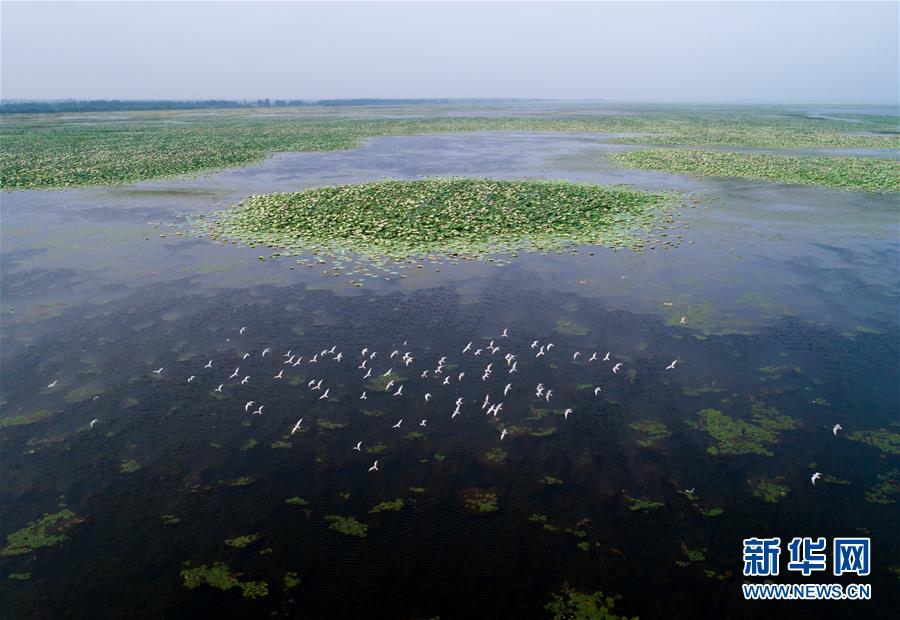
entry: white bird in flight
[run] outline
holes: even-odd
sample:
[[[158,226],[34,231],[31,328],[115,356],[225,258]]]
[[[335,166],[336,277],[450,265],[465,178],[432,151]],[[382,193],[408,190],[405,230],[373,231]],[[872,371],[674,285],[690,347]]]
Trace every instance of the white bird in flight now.
[[[502,429],[500,437],[501,441],[503,440],[508,433],[507,429],[503,428],[505,429]]]
[[[360,451],[361,451],[361,448],[363,441],[359,441],[353,448],[353,450]]]
[[[300,418],[294,426],[291,431],[291,435],[298,431],[303,420],[303,418]]]
[[[508,328],[505,328],[502,332],[500,336],[502,338],[507,338],[508,336]]]
[[[595,387],[594,391],[594,395],[597,396],[598,396],[602,389],[601,387]]]
[[[843,430],[843,428],[840,423],[833,425],[833,432],[834,436],[837,436],[838,431]]]
[[[811,482],[814,486],[816,483],[816,481],[822,478],[822,474],[819,472],[815,472],[811,477]]]
[[[596,361],[597,359],[597,354],[595,351],[590,358],[589,357],[588,362]]]
[[[573,356],[573,361],[574,361],[580,356],[580,352],[575,352]]]
[[[161,367],[158,369],[153,371],[153,375],[154,374],[160,375],[163,369],[163,367]]]
[[[265,348],[262,352],[261,357],[264,357],[267,353],[271,352],[271,349],[269,348]]]
[[[605,356],[602,361],[610,361],[610,352],[607,352]]]
[[[212,360],[208,360],[210,361],[204,366],[205,370],[207,368],[212,368]]]
[[[615,375],[617,373],[619,369],[622,365],[622,363],[616,363],[612,369],[612,371]]]
[[[250,355],[250,353],[245,353],[242,358],[244,360],[246,360]]]
[[[242,335],[245,333],[246,329],[246,327],[241,327],[239,331],[239,334]]]
[[[240,369],[240,367],[239,367],[235,369],[235,370],[229,377],[229,379],[237,377]]]
[[[190,383],[194,381],[195,377],[196,376],[192,375],[188,378],[187,382]]]
[[[430,393],[426,393],[424,397],[425,401],[428,402],[429,402],[432,396]]]
[[[364,391],[361,396],[360,399],[361,400],[367,400],[367,393]]]
[[[396,424],[391,427],[393,428],[399,428],[403,420],[401,418]]]
[[[568,408],[564,410],[564,419],[567,420],[569,414],[573,412],[574,411],[570,408]]]
[[[330,388],[327,388],[323,394],[319,397],[319,400],[326,399],[327,399],[329,394]]]
[[[505,385],[503,395],[506,396],[511,389],[512,387],[512,383]]]
[[[283,377],[283,369],[281,369],[279,373],[272,378],[276,379],[282,379]]]
[[[95,424],[99,422],[99,420],[97,419],[92,419],[90,423],[90,428],[93,428]]]
[[[378,460],[375,460],[373,464],[369,469],[368,471],[370,472],[375,471],[379,471],[378,468]]]
[[[250,377],[251,376],[246,376],[242,379],[241,384],[242,385],[243,385],[247,383],[249,381]]]
[[[425,427],[427,423],[427,421],[428,420],[424,419],[420,421],[420,427]]]
[[[224,384],[221,384],[213,391],[221,393],[224,386]]]
[[[466,353],[467,352],[471,349],[473,343],[474,342],[470,341],[463,350],[462,353]]]
[[[670,370],[675,369],[675,367],[677,363],[679,360],[677,359],[675,360],[673,360],[671,364],[668,366],[667,366],[665,370]]]
[[[398,389],[394,394],[395,398],[397,396],[401,396],[402,394],[403,385],[401,384]]]
[[[247,412],[251,406],[255,404],[255,401],[251,401],[253,400],[249,401],[245,404],[245,412]]]

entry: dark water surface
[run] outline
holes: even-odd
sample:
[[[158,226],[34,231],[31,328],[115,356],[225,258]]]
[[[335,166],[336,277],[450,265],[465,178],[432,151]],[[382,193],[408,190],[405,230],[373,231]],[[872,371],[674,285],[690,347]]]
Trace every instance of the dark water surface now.
[[[3,537],[64,506],[82,519],[59,545],[0,559],[5,617],[305,616],[310,617],[545,617],[543,606],[567,582],[579,590],[622,594],[621,612],[644,617],[889,616],[899,602],[900,540],[897,504],[869,502],[881,475],[888,500],[897,501],[898,455],[850,438],[858,431],[900,432],[897,197],[742,181],[715,181],[611,167],[602,154],[621,147],[598,135],[484,133],[373,139],[354,151],[278,155],[259,165],[197,178],[118,187],[2,194],[2,352],[2,420],[45,410],[36,423],[0,427]],[[329,262],[310,268],[266,250],[219,244],[189,235],[189,219],[250,195],[334,183],[425,176],[567,179],[689,192],[695,199],[677,214],[681,246],[638,253],[587,247],[574,252],[521,255],[505,265],[450,261],[368,268],[345,256],[337,276]],[[763,604],[741,600],[741,539],[753,536],[871,536],[874,572],[864,579],[793,575],[783,568],[777,581],[872,583],[873,601]],[[794,420],[757,454],[710,454],[717,441],[695,424],[704,408],[749,421],[754,406]],[[208,587],[186,590],[180,572],[188,561],[192,567],[224,561],[241,581],[267,581],[269,595],[253,601]],[[371,389],[359,368],[364,347],[375,377],[391,368],[404,380],[402,397]],[[351,537],[329,529],[328,515],[352,516],[369,525],[367,538]],[[752,495],[761,478],[790,487],[786,497],[772,504]],[[662,422],[670,435],[646,447],[634,422]],[[468,509],[463,500],[479,490],[496,494],[496,512]],[[256,532],[261,539],[241,550],[223,541]],[[485,394],[504,405],[496,418],[481,410]],[[403,498],[402,510],[369,513],[377,504]],[[299,574],[301,585],[287,591],[281,579],[288,570]],[[538,382],[554,391],[550,404],[534,395]],[[307,359],[334,346],[344,359]],[[297,367],[283,364],[288,349],[305,357]],[[508,375],[507,352],[518,356],[518,372]],[[244,413],[249,400],[265,407],[261,416]],[[533,341],[556,345],[537,359]],[[129,459],[140,465],[134,473],[119,473]],[[635,511],[637,498],[660,505]],[[431,378],[443,355],[447,365],[437,379]],[[482,355],[461,354],[470,340]],[[27,581],[6,579],[11,574],[31,573]],[[829,478],[812,486],[814,470]],[[306,506],[284,503],[298,495]]]

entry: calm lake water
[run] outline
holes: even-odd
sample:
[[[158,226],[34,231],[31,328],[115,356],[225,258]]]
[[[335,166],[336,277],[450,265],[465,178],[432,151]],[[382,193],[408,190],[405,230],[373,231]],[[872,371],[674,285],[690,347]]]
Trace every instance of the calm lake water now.
[[[854,437],[900,432],[898,197],[624,170],[602,162],[603,154],[623,147],[598,134],[481,133],[372,139],[353,151],[278,155],[256,166],[196,178],[109,188],[3,193],[0,259],[2,419],[46,411],[36,423],[0,427],[2,535],[65,506],[82,519],[59,545],[0,559],[3,616],[54,618],[275,615],[327,618],[537,618],[566,581],[578,590],[623,595],[616,610],[641,617],[887,617],[900,602],[898,504],[870,502],[879,488],[886,501],[897,501],[900,458]],[[522,254],[505,264],[443,261],[372,268],[348,256],[309,267],[264,249],[217,243],[190,234],[190,219],[248,196],[326,184],[426,176],[566,179],[687,192],[690,197],[675,218],[681,245],[639,253],[583,247],[574,252]],[[742,539],[754,536],[870,536],[874,566],[869,578],[804,577],[783,570],[777,581],[872,584],[872,602],[755,604],[741,600]],[[719,442],[697,425],[705,408],[748,421],[754,408],[794,420],[760,445],[765,454],[710,454]],[[238,590],[186,589],[179,571],[223,561],[241,581],[267,581],[269,595],[249,601]],[[363,348],[375,378],[392,368],[404,387],[401,397],[373,389],[359,367]],[[351,516],[368,525],[367,538],[351,537],[329,528],[328,515]],[[753,494],[761,479],[788,487],[780,501],[767,502]],[[463,501],[477,493],[496,496],[496,511],[483,513]],[[496,418],[481,409],[486,394],[504,406]],[[664,425],[661,439],[648,441],[644,420]],[[243,549],[223,541],[252,533],[261,537]],[[370,512],[378,503],[403,499],[400,511]],[[552,401],[535,397],[538,382],[553,390]],[[302,582],[288,591],[282,579],[291,570]],[[284,364],[288,350],[305,357],[298,366]],[[556,346],[538,359],[532,341]],[[517,355],[517,372],[509,375],[506,353]],[[140,469],[122,474],[122,463],[134,460]],[[344,353],[339,363],[321,350]],[[816,470],[827,479],[809,483]]]

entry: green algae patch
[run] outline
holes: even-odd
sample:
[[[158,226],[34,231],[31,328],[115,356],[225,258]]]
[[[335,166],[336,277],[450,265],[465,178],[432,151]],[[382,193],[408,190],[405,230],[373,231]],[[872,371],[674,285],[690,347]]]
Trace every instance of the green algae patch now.
[[[240,536],[231,539],[227,539],[224,541],[226,545],[236,548],[244,548],[260,540],[261,535],[257,533],[248,535]]]
[[[352,517],[347,517],[336,515],[326,515],[325,520],[331,523],[328,528],[345,535],[365,538],[367,535],[368,526]]]
[[[550,181],[503,181],[483,179],[427,179],[412,181],[391,181],[315,188],[293,193],[253,196],[227,210],[210,215],[199,222],[200,228],[214,238],[300,251],[311,248],[328,252],[352,251],[369,258],[403,258],[436,254],[479,258],[491,254],[516,251],[558,249],[584,244],[643,249],[642,230],[650,225],[658,212],[676,202],[673,194],[643,192],[625,188]]]
[[[561,485],[564,483],[563,480],[548,475],[541,478],[541,483],[546,486],[550,486]]]
[[[119,471],[119,473],[128,474],[134,473],[140,470],[141,468],[140,464],[136,460],[132,459],[126,459],[121,461]]]
[[[470,510],[483,513],[492,513],[498,511],[497,495],[489,490],[472,487],[463,491],[462,500],[465,507]]]
[[[787,485],[777,483],[773,480],[763,478],[756,481],[748,481],[751,488],[751,494],[755,497],[768,503],[778,503],[788,496],[790,489]]]
[[[180,523],[181,519],[175,515],[167,514],[163,514],[161,517],[162,525],[176,525]]]
[[[766,407],[759,403],[753,403],[750,421],[729,417],[719,410],[710,408],[698,412],[698,422],[688,423],[693,427],[709,434],[716,443],[707,448],[708,453],[714,455],[733,455],[754,454],[766,456],[774,455],[765,445],[779,442],[779,431],[796,429],[800,424],[792,418],[779,414],[777,409]]]
[[[310,505],[308,501],[298,496],[293,496],[285,500],[285,503],[296,506],[305,506]]]
[[[847,439],[854,441],[863,443],[877,448],[883,452],[894,455],[900,455],[900,433],[888,431],[887,429],[882,428],[875,430],[854,431],[847,434]]]
[[[29,425],[51,417],[53,413],[46,410],[43,409],[8,417],[0,418],[0,428]]]
[[[374,514],[382,512],[399,511],[403,509],[405,505],[405,501],[401,498],[391,501],[386,501],[378,504],[372,508],[369,512]]]
[[[651,420],[636,421],[628,426],[638,432],[639,436],[635,443],[642,447],[650,447],[659,442],[671,436],[671,432],[667,429],[666,425],[660,422]]]
[[[250,438],[244,443],[240,449],[242,451],[247,451],[252,449],[258,445],[258,441],[254,438]]]
[[[216,563],[211,566],[207,565],[191,568],[186,568],[181,571],[184,587],[188,589],[193,590],[205,585],[224,591],[237,587],[241,589],[243,598],[253,599],[268,595],[268,584],[263,581],[248,581],[242,582],[233,574],[228,566],[223,563]]]
[[[900,192],[900,161],[867,157],[795,156],[768,154],[753,154],[716,151],[681,149],[647,149],[609,155],[612,160],[633,168],[728,178],[746,178],[794,184],[825,186],[845,190],[876,192]]]
[[[373,445],[366,448],[367,453],[372,454],[378,455],[387,452],[390,448],[385,444],[381,442]]]
[[[24,573],[11,573],[8,575],[8,579],[16,581],[26,581],[31,579],[31,572],[26,572]]]
[[[550,602],[545,605],[545,610],[549,613],[552,620],[638,620],[637,616],[632,617],[616,614],[615,609],[616,604],[621,600],[621,596],[607,596],[601,591],[590,593],[580,592],[565,584],[560,594],[552,593]]]
[[[28,554],[38,549],[57,545],[66,539],[68,531],[74,526],[85,521],[69,509],[64,509],[56,513],[48,514],[18,530],[7,536],[7,546],[0,551],[1,556],[12,556]]]

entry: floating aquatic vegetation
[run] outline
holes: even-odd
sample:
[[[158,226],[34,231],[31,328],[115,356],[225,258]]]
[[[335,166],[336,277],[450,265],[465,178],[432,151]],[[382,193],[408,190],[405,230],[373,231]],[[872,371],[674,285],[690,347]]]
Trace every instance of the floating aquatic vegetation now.
[[[54,414],[46,410],[42,409],[31,412],[8,417],[0,418],[0,428],[29,425],[50,417]]]
[[[26,572],[24,573],[10,573],[7,578],[11,580],[22,581],[26,581],[31,579],[31,572]]]
[[[65,402],[72,404],[85,401],[91,399],[95,394],[95,392],[89,388],[83,387],[76,388],[67,393],[64,398]]]
[[[682,552],[689,562],[700,562],[706,559],[705,553],[706,549],[705,548],[699,549],[695,549],[689,548],[686,544],[682,542],[681,547]]]
[[[650,447],[659,442],[671,436],[671,432],[667,429],[666,425],[661,422],[649,420],[635,422],[629,425],[633,430],[640,432],[639,439],[635,442],[642,447]]]
[[[332,254],[351,251],[373,260],[442,255],[474,259],[511,251],[559,248],[587,244],[644,249],[643,232],[660,213],[677,201],[673,194],[642,192],[625,188],[549,181],[500,181],[484,179],[427,179],[412,181],[392,181],[314,188],[291,194],[276,194],[250,197],[234,207],[207,217],[197,224],[214,239],[238,240],[251,245],[264,245],[296,252],[313,249],[318,253]],[[369,384],[371,390],[382,390],[390,380],[401,381],[399,377],[387,376],[373,379]],[[563,322],[567,333],[582,333],[583,328]]]
[[[550,409],[532,407],[530,413],[528,417],[529,420],[539,420],[541,419],[550,413]]]
[[[544,427],[537,429],[531,429],[527,432],[533,437],[545,437],[553,435],[557,432],[557,427]]]
[[[346,535],[365,538],[367,535],[368,526],[352,517],[347,517],[336,515],[326,515],[325,520],[331,522],[330,529]]]
[[[531,522],[542,523],[547,523],[548,519],[547,515],[540,514],[534,513],[527,519]]]
[[[367,453],[377,455],[381,454],[385,452],[389,449],[387,445],[381,442],[373,445],[366,448]]]
[[[292,448],[292,443],[288,441],[278,440],[271,443],[269,448],[276,449],[288,449]]]
[[[175,525],[181,522],[181,519],[174,515],[168,514],[164,514],[161,516],[161,520],[164,525]]]
[[[507,451],[499,447],[495,447],[487,451],[484,456],[487,460],[493,463],[502,463],[506,462],[508,455]]]
[[[894,455],[900,455],[900,433],[890,431],[884,428],[874,430],[869,430],[855,431],[851,432],[846,435],[847,439],[863,443],[877,448],[883,452]]]
[[[140,464],[136,460],[132,459],[123,459],[120,464],[119,473],[128,474],[134,473],[140,470],[141,468]]]
[[[418,431],[411,431],[403,436],[403,439],[410,440],[422,439],[425,435]]]
[[[409,487],[409,491],[413,492],[414,493],[421,494],[425,492],[425,488],[423,487]]]
[[[230,486],[234,487],[238,487],[249,486],[255,482],[255,477],[249,476],[243,476],[238,478],[231,481],[220,481],[220,483],[226,483]]]
[[[296,506],[305,506],[310,505],[308,501],[298,496],[294,496],[286,499],[285,503]]]
[[[561,334],[569,336],[585,336],[591,333],[589,329],[571,320],[559,319],[556,324],[555,331]]]
[[[764,444],[778,443],[779,431],[795,429],[799,424],[796,420],[778,413],[777,409],[765,407],[762,403],[753,403],[750,421],[732,418],[717,409],[704,409],[698,413],[699,422],[689,423],[692,427],[708,433],[717,443],[707,448],[707,453],[715,455],[728,455],[755,454],[769,456],[773,454]]]
[[[399,498],[392,501],[386,501],[378,504],[369,511],[371,514],[389,511],[401,511],[405,505],[403,498]]]
[[[226,545],[237,548],[244,548],[261,539],[261,535],[257,533],[240,536],[233,538],[224,540]]]
[[[7,536],[7,546],[0,551],[1,556],[14,556],[32,553],[36,549],[57,545],[66,539],[68,530],[85,520],[68,509],[64,509],[56,513],[46,514],[39,519],[12,533]]]
[[[703,516],[710,517],[716,517],[724,514],[724,509],[720,507],[712,507],[708,509],[701,509],[700,511]]]
[[[84,123],[90,118],[75,114],[67,118],[54,115],[17,117],[4,114],[0,143],[0,185],[5,189],[52,188],[123,183],[244,165],[282,151],[322,151],[355,148],[363,139],[374,136],[483,131],[534,131],[640,133],[615,140],[626,143],[706,145],[711,144],[781,147],[897,148],[896,123],[892,117],[867,117],[854,123],[842,120],[763,115],[750,111],[704,112],[673,110],[626,114],[600,114],[575,118],[497,117],[473,116],[387,119],[361,117],[354,107],[353,114],[329,113],[327,117],[310,110],[291,111],[283,115],[262,117],[253,110],[236,111],[226,115],[205,116],[180,112],[146,114],[123,121],[104,119],[102,123]]]
[[[435,453],[434,455],[434,459],[439,462],[443,462],[447,457],[444,455],[439,453]]]
[[[400,376],[390,369],[390,372],[373,377],[367,384],[367,388],[372,391],[378,391],[385,392],[388,384],[389,384],[393,381],[396,385],[405,382],[405,378]]]
[[[344,428],[348,425],[345,423],[322,419],[317,420],[317,425],[320,429],[325,430],[336,430]]]
[[[297,572],[289,571],[284,574],[283,579],[284,586],[286,590],[292,589],[300,585],[301,581]]]
[[[877,482],[868,489],[865,493],[865,497],[868,502],[873,503],[886,505],[895,503],[897,496],[900,496],[900,470],[895,469],[876,476]]]
[[[692,397],[698,396],[709,393],[717,393],[726,392],[726,389],[717,387],[714,385],[709,385],[696,388],[683,387],[682,392],[684,395]]]
[[[541,478],[541,483],[547,486],[559,485],[563,485],[563,480],[548,475]]]
[[[258,444],[257,439],[251,438],[244,443],[240,449],[242,451],[247,451],[257,446]]]
[[[795,156],[764,154],[753,154],[681,149],[649,149],[612,154],[610,159],[630,167],[668,172],[697,174],[703,176],[748,178],[794,184],[817,185],[847,190],[878,192],[900,192],[900,164],[896,160],[867,157]]]
[[[585,593],[572,589],[567,582],[563,587],[561,594],[552,593],[550,602],[545,605],[545,609],[553,620],[639,620],[636,616],[631,618],[617,614],[614,610],[616,603],[621,600],[621,596],[607,596],[601,591],[590,593]]]
[[[752,495],[757,498],[769,503],[776,503],[781,501],[788,496],[790,489],[787,485],[781,484],[769,479],[762,478],[756,481],[747,481],[750,485]]]
[[[625,494],[625,498],[627,502],[627,508],[631,511],[645,511],[657,509],[666,505],[662,502],[652,500],[648,498],[636,498]]]
[[[468,509],[478,512],[489,513],[498,511],[497,495],[493,492],[488,490],[473,487],[463,491],[462,498],[464,506]]]
[[[268,584],[264,581],[239,581],[226,564],[218,562],[211,566],[205,565],[193,568],[186,568],[181,571],[184,587],[191,590],[207,585],[225,591],[237,587],[241,589],[243,597],[253,599],[268,595]]]

